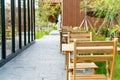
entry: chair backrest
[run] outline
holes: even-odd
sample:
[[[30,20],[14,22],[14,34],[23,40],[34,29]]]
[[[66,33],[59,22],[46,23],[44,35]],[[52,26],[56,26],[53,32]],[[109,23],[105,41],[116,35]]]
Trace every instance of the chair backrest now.
[[[74,80],[77,80],[75,79],[76,75],[76,63],[79,62],[107,62],[106,65],[106,73],[107,71],[106,75],[107,79],[112,80],[113,80],[114,71],[115,65],[115,56],[117,52],[117,48],[116,44],[117,46],[117,42],[116,40],[112,41],[89,41],[83,42],[75,40],[74,43],[74,68],[73,70]],[[94,55],[88,55],[92,53]],[[83,54],[79,56],[76,55],[81,54]],[[110,66],[109,64],[108,62],[110,62]],[[86,55],[83,55],[84,53]]]
[[[81,41],[92,41],[92,32],[82,32],[78,31],[80,32],[76,31],[71,31],[69,32],[68,33],[68,43],[69,43],[74,41],[74,39]]]
[[[62,32],[66,32],[70,31],[70,27],[68,26],[62,26],[61,28]]]

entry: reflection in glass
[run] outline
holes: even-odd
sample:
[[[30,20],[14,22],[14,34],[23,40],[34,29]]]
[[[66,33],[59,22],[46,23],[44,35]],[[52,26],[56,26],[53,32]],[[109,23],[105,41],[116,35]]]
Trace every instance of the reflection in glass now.
[[[31,0],[29,0],[29,10],[30,12],[29,11],[30,15],[29,18],[30,16],[30,28],[29,26],[30,30],[30,43],[31,41]]]
[[[19,41],[18,28],[18,0],[15,0],[15,50],[19,49]]]
[[[8,56],[12,51],[12,32],[11,19],[11,0],[5,0],[5,22],[6,36],[6,55]]]
[[[0,61],[1,59],[2,55],[1,57],[2,52],[2,48],[1,43],[2,45],[1,40],[2,35],[1,31],[2,27],[1,29],[1,5],[0,8]],[[0,6],[1,4],[1,0],[0,1]]]
[[[33,13],[32,11],[33,15],[33,19],[32,17],[33,23],[33,36],[32,34],[33,37],[33,41],[35,36],[34,35],[34,23],[35,25],[34,20],[34,3],[32,1],[33,5]]]
[[[21,0],[21,27],[22,31],[21,29],[22,33],[21,31],[22,41],[22,46],[24,46],[24,14],[23,1],[25,0]]]

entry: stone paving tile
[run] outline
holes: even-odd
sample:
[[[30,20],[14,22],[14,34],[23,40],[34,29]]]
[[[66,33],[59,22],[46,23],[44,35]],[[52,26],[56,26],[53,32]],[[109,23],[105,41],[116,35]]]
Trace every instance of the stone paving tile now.
[[[31,46],[24,51],[13,59],[6,64],[2,67],[0,69],[0,80],[66,80],[65,75],[65,67],[64,63],[65,59],[64,55],[60,54],[59,43],[59,35],[58,31],[54,31],[49,35],[42,38],[43,39],[36,40],[36,43]]]

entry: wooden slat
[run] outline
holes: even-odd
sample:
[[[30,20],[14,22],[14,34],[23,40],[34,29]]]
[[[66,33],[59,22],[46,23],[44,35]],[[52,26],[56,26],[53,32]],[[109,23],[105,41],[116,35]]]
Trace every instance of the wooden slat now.
[[[71,32],[70,37],[77,36],[90,36],[90,33],[84,33],[80,32],[82,33],[77,32],[79,33],[75,32],[77,33],[72,33]]]
[[[120,53],[120,47],[117,47],[117,51],[119,55]]]
[[[75,39],[79,41],[91,41],[92,40],[91,36],[92,38],[91,32],[68,32],[68,43],[73,42]]]
[[[98,68],[98,65],[97,67],[95,63],[77,63],[76,66],[77,69],[93,69]],[[73,69],[74,66],[73,63],[70,63],[69,69]]]
[[[113,60],[113,56],[111,55],[80,55],[82,56],[77,57],[79,56],[76,57],[76,62],[99,62],[102,61],[100,62],[108,60]]]
[[[70,44],[72,46],[68,46],[70,45],[68,44],[62,44],[62,47],[63,45],[62,51],[69,51],[67,50],[73,51],[74,45],[72,44]],[[117,49],[117,53],[120,54],[120,48],[118,46]],[[107,47],[107,46],[106,45],[106,47]],[[79,50],[79,47],[78,48]],[[84,54],[84,53],[83,52],[83,54]]]
[[[76,46],[113,46],[113,41],[92,41],[90,42],[91,41],[86,42],[88,41],[83,42],[77,41],[76,44]]]
[[[87,54],[91,53],[95,54],[102,53],[107,53],[105,54],[113,52],[113,46],[88,46],[90,47],[86,46],[88,47],[77,47],[77,51],[76,49],[77,53],[78,54],[82,54],[86,53]]]
[[[75,39],[79,38],[77,39],[84,38],[88,38],[90,42],[90,36],[74,36],[69,38],[77,38]]]
[[[102,74],[84,74],[86,75],[79,74],[81,75],[76,75],[76,80],[107,80],[106,76]],[[73,80],[73,75],[71,73],[69,77],[71,79],[69,80]]]
[[[89,50],[85,50],[77,51],[77,54],[81,54],[79,53],[83,54],[91,54],[89,53],[94,54],[103,53],[106,52],[106,54],[112,54],[110,53],[114,50],[108,49],[105,50],[101,49],[97,50],[93,49]],[[86,53],[86,52],[87,52],[88,53]],[[99,53],[97,53],[97,52],[98,52]]]
[[[70,42],[73,42],[74,40],[85,41],[90,41],[90,38],[82,37],[80,38],[70,38]]]

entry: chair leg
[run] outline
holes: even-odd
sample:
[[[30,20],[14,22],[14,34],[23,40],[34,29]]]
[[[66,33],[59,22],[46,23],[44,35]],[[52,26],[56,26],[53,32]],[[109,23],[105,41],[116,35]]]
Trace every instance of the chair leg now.
[[[65,56],[66,58],[65,62],[66,64],[65,63],[66,69],[66,79],[68,80],[69,78],[68,79],[69,75],[68,72],[69,74],[69,61],[68,63],[69,59],[68,61],[69,57],[69,52],[66,52]]]
[[[60,52],[62,52],[62,32],[60,32]]]

